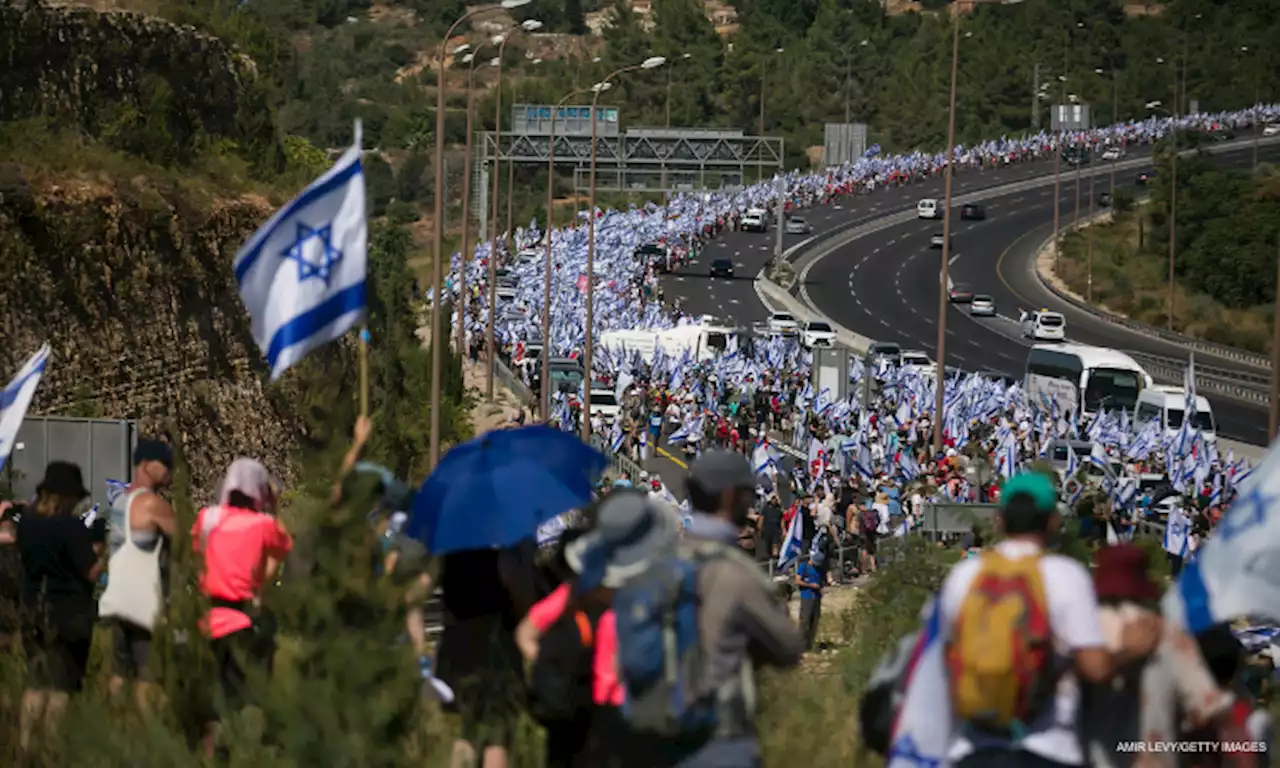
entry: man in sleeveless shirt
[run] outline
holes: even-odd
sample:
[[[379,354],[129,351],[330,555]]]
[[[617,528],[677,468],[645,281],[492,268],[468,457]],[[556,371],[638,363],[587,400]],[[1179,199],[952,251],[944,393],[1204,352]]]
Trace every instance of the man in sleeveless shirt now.
[[[164,441],[152,438],[143,438],[138,441],[134,453],[134,470],[132,482],[110,508],[109,552],[114,556],[126,543],[126,528],[133,545],[149,553],[162,543],[161,537],[173,537],[175,528],[175,516],[172,507],[158,492],[168,487],[172,477],[173,455],[171,447]],[[122,619],[112,619],[113,647],[113,673],[108,687],[113,696],[118,695],[128,680],[133,684],[134,695],[139,707],[145,711],[157,688],[149,672],[149,654],[152,636],[151,631]],[[162,580],[162,568],[157,567],[156,580]]]

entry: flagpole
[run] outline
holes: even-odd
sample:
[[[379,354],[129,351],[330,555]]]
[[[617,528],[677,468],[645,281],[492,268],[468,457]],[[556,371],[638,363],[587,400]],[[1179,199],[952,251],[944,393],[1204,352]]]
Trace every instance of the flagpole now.
[[[369,333],[367,327],[362,327],[359,333],[359,344],[358,344],[360,412],[360,417],[368,417],[369,413],[368,357],[368,349]]]

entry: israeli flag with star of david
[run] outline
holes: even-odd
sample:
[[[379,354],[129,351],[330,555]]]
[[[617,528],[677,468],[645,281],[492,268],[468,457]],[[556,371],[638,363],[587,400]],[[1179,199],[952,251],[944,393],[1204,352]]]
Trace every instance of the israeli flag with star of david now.
[[[0,470],[3,468],[16,444],[19,431],[45,368],[51,351],[49,345],[45,344],[27,361],[14,378],[0,393]]]
[[[1164,597],[1163,614],[1194,633],[1214,624],[1246,616],[1280,618],[1280,442],[1276,442],[1240,488],[1239,494],[1205,542],[1197,549],[1195,559],[1184,567],[1178,580]]]
[[[234,268],[240,295],[251,317],[253,335],[266,357],[273,381],[310,351],[342,335],[363,318],[366,306],[365,293],[367,246],[366,193],[361,161],[361,129],[356,123],[355,142],[331,169],[275,214],[244,246],[236,257]]]

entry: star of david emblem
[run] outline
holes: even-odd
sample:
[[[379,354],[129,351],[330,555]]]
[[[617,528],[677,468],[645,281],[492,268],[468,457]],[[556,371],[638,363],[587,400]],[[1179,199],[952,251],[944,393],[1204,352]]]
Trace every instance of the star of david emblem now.
[[[1276,499],[1262,494],[1262,482],[1256,482],[1247,494],[1238,498],[1229,511],[1223,518],[1217,529],[1224,542],[1228,542],[1242,534],[1265,523],[1269,504]]]
[[[298,221],[295,241],[281,253],[282,257],[297,262],[299,284],[311,278],[318,278],[328,286],[335,267],[343,257],[343,253],[332,245],[332,224],[327,224],[322,227],[315,228]]]
[[[931,758],[920,753],[915,741],[912,737],[907,736],[895,741],[891,749],[887,763],[891,766],[899,759],[918,768],[938,768],[941,762],[939,758]]]

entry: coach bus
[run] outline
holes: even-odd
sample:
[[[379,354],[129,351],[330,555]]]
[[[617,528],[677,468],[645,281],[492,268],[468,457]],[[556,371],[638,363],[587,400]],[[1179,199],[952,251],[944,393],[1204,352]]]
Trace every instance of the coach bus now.
[[[1078,411],[1092,415],[1100,410],[1117,411],[1123,409],[1133,414],[1142,390],[1153,385],[1150,375],[1128,355],[1115,349],[1073,344],[1037,344],[1031,348],[1027,360],[1025,384],[1028,405],[1042,408],[1044,403],[1056,400],[1062,414]]]

